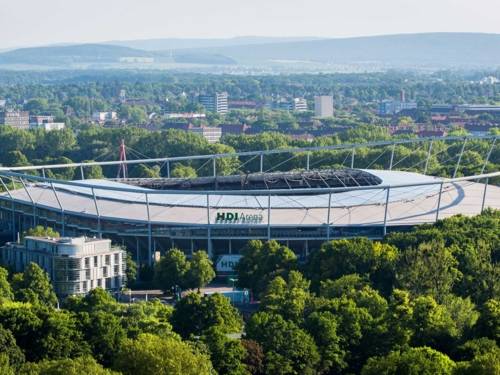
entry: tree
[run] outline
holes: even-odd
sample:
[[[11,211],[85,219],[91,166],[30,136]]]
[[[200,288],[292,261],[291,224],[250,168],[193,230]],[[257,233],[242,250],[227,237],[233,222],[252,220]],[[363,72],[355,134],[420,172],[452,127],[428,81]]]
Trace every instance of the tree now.
[[[46,360],[36,363],[28,363],[21,369],[20,374],[31,375],[79,375],[83,374],[102,375],[118,375],[114,372],[104,368],[99,364],[90,356],[85,356],[72,359]]]
[[[140,333],[151,333],[161,337],[178,337],[178,335],[173,332],[173,328],[170,322],[170,318],[174,309],[171,306],[165,305],[157,299],[150,301],[143,301],[130,304],[122,314],[121,312],[122,321],[122,325],[126,331],[128,338],[137,338]]]
[[[203,287],[210,283],[215,277],[215,272],[213,268],[213,263],[209,258],[207,252],[199,250],[193,253],[191,260],[189,262],[189,267],[186,273],[187,283],[191,288],[197,288],[198,290]]]
[[[221,331],[225,333],[237,333],[241,331],[242,325],[242,320],[237,310],[231,304],[228,298],[219,294],[214,294],[202,297],[199,293],[191,292],[177,303],[171,318],[172,323],[175,331],[179,333],[182,337],[188,337],[192,334],[196,335],[200,335],[209,328],[217,325]]]
[[[4,301],[11,301],[14,299],[14,295],[12,289],[12,288],[7,278],[8,278],[8,271],[0,266],[0,303]]]
[[[15,338],[12,334],[12,332],[0,325],[0,353],[7,357],[7,361],[8,365],[14,369],[18,369],[24,363],[25,359],[24,354],[17,344]],[[2,369],[2,365],[0,365],[0,370]],[[1,370],[0,373],[4,374]]]
[[[331,241],[323,244],[319,251],[312,254],[308,262],[307,269],[307,274],[312,281],[313,287],[317,289],[321,281],[328,279],[336,279],[343,276],[355,273],[368,278],[376,288],[389,295],[394,282],[396,261],[398,257],[398,250],[393,246],[369,240],[365,238],[356,238],[354,239],[346,239]]]
[[[347,352],[341,348],[341,338],[337,335],[338,323],[337,318],[329,311],[323,312],[314,312],[308,316],[305,322],[305,328],[309,334],[313,337],[320,353],[321,360],[320,371],[326,373],[330,372],[339,373],[345,368],[347,367],[346,358]]]
[[[127,286],[130,287],[134,285],[137,280],[137,265],[136,263],[129,252],[127,252],[125,262],[126,260],[126,274]]]
[[[297,258],[293,251],[273,240],[264,243],[258,240],[251,240],[242,251],[242,257],[236,267],[236,271],[238,275],[238,286],[245,288],[250,288],[257,295],[264,291],[269,282],[277,276],[285,277],[291,269],[296,268]]]
[[[434,375],[452,375],[456,364],[447,356],[437,351],[427,347],[420,347],[418,348],[411,348],[404,352],[392,352],[385,357],[378,357],[370,358],[362,370],[362,375],[419,375],[423,374]]]
[[[218,374],[223,375],[244,375],[249,373],[243,362],[246,355],[245,349],[239,340],[231,339],[216,326],[214,326],[207,330],[202,337],[202,339],[207,345],[210,351],[210,358],[214,367]]]
[[[23,237],[29,236],[36,237],[44,237],[59,238],[60,234],[56,231],[49,227],[38,226],[29,229],[23,233]]]
[[[175,164],[171,172],[171,177],[176,178],[195,178],[197,177],[197,173],[195,169],[193,167],[185,165],[177,164]]]
[[[500,342],[500,299],[491,299],[486,301],[481,308],[481,313],[476,329],[479,336],[487,337],[497,341],[497,343]]]
[[[46,272],[35,263],[30,263],[22,274],[18,274],[18,277],[13,282],[13,287],[16,300],[25,302],[29,302],[35,305],[43,305],[51,307],[55,307],[58,301]]]
[[[37,316],[36,311],[31,304],[16,302],[7,302],[0,304],[0,321],[3,327],[11,332],[14,337],[17,344],[25,354],[27,361],[38,360],[36,353],[37,349],[37,344],[36,339],[38,332],[44,323],[39,316]],[[7,343],[9,342],[7,338]]]
[[[160,168],[161,167],[157,166],[150,167],[145,164],[137,164],[132,170],[132,171],[131,175],[140,178],[160,178],[161,176],[160,172]]]
[[[186,276],[189,269],[190,265],[186,258],[185,254],[181,250],[175,249],[171,249],[155,264],[154,281],[158,287],[165,291],[170,291],[177,286],[184,288],[188,286],[186,282]]]
[[[64,302],[65,307],[69,310],[77,313],[84,312],[91,313],[101,311],[112,313],[116,313],[120,311],[121,305],[113,298],[109,292],[99,287],[93,289],[84,296],[69,296]]]
[[[411,341],[411,345],[416,346],[430,346],[437,349],[449,349],[454,340],[458,337],[458,331],[451,315],[445,307],[439,304],[430,296],[416,298],[413,304],[413,308],[412,327],[413,333]]]
[[[117,354],[121,346],[123,341],[126,337],[126,333],[121,324],[121,319],[112,314],[102,311],[96,311],[88,315],[84,313],[80,315],[82,322],[82,326],[86,341],[88,342],[92,350],[94,357],[102,364],[106,366],[110,365]]]
[[[67,358],[87,355],[91,352],[89,346],[84,340],[82,332],[79,329],[79,323],[75,315],[63,310],[54,310],[38,309],[37,314],[43,323],[36,331],[32,337],[34,344],[31,353],[32,358],[38,360]]]
[[[126,339],[123,343],[115,358],[113,366],[115,370],[120,371],[125,375],[148,375],[152,374],[165,375],[208,375],[213,373],[212,364],[207,356],[195,351],[187,344],[179,340],[172,338],[163,338],[150,334],[141,334],[136,340]]]
[[[429,295],[435,298],[439,301],[443,301],[444,297],[449,294],[454,284],[461,276],[461,274],[457,267],[458,263],[454,257],[452,249],[445,247],[443,241],[434,241],[429,243],[422,243],[416,248],[412,248],[402,253],[398,268],[397,279],[399,287],[406,289],[415,295]]]
[[[312,337],[292,322],[284,320],[280,315],[263,312],[258,312],[251,317],[246,327],[246,337],[256,341],[262,345],[265,353],[265,374],[312,374],[316,373],[320,362],[320,358],[317,347]]]
[[[262,375],[264,370],[264,353],[262,348],[255,340],[242,339],[241,343],[245,349],[246,355],[243,361],[245,364],[248,371],[253,375]]]
[[[4,353],[0,353],[0,373],[4,375],[15,375],[15,371],[14,370],[9,363],[9,357]]]
[[[84,178],[87,179],[103,179],[104,177],[103,171],[101,166],[99,165],[93,165],[89,166],[84,167]],[[91,163],[95,161],[91,160],[86,160],[82,162],[85,163]],[[77,171],[78,177],[79,175],[79,171]],[[75,176],[75,178],[79,179],[80,178]]]
[[[309,290],[310,282],[304,278],[300,272],[296,271],[290,271],[286,282],[280,275],[269,283],[266,290],[263,294],[261,302],[261,309],[267,311],[279,314],[285,318],[298,323],[303,319],[303,313],[307,303],[311,297]]]

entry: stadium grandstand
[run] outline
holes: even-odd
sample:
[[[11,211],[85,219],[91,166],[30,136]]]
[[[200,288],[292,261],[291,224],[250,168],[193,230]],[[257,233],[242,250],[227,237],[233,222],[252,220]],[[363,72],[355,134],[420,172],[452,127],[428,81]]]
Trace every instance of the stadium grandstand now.
[[[0,195],[0,224],[5,235],[15,240],[25,229],[38,225],[53,227],[64,236],[82,235],[109,238],[134,250],[137,263],[153,263],[156,255],[176,246],[189,253],[199,249],[207,250],[211,256],[234,255],[251,239],[275,239],[286,244],[300,256],[305,256],[326,240],[359,236],[381,238],[390,231],[402,230],[459,214],[475,215],[487,208],[500,209],[499,171],[486,171],[489,160],[498,146],[494,136],[414,139],[331,146],[150,159],[142,158],[127,160],[124,143],[120,147],[120,160],[99,162],[0,168],[0,181],[3,191]],[[462,155],[478,141],[489,142],[482,162],[469,176],[461,164]],[[433,160],[449,147],[456,149],[442,175],[431,175],[427,173]],[[162,178],[140,178],[127,175],[129,170],[138,165],[158,166]],[[197,166],[197,178],[172,178],[170,171],[171,166],[184,164]],[[73,181],[51,177],[54,171],[69,169],[75,170]],[[100,166],[105,176],[113,177],[97,179],[86,178],[86,170]],[[400,158],[398,152],[400,146],[407,146],[413,152]],[[231,164],[230,173],[218,171],[223,167]],[[377,150],[369,154],[365,150]]]

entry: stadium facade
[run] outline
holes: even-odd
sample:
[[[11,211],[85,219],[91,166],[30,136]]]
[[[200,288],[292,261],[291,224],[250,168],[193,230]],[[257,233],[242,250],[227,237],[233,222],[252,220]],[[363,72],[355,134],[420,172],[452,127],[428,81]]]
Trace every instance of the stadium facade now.
[[[443,139],[426,139],[308,148],[169,158],[4,168],[0,168],[0,179],[4,192],[0,194],[0,222],[5,234],[14,239],[23,231],[36,225],[52,226],[65,236],[90,236],[109,238],[136,251],[136,259],[141,263],[153,263],[155,251],[165,251],[175,246],[187,252],[204,249],[213,257],[236,253],[250,239],[275,239],[288,245],[303,257],[326,240],[359,236],[381,238],[388,232],[427,223],[458,214],[475,215],[488,208],[500,209],[500,188],[496,185],[500,172],[485,173],[486,166],[497,145],[495,137],[450,138]],[[136,164],[160,164],[167,169],[166,178],[150,179],[131,178],[85,179],[85,170],[96,165],[106,168],[121,168]],[[452,179],[426,175],[432,152],[432,143],[439,142],[464,143],[452,164]],[[475,140],[487,140],[489,146],[478,174],[459,177],[461,159],[467,144],[472,144]],[[170,165],[198,159],[211,166],[210,175],[192,179],[170,179]],[[395,148],[404,144],[426,144],[426,155],[404,170],[397,170],[398,162],[395,158]],[[374,161],[362,167],[356,164],[356,153],[371,147],[378,148],[387,157],[388,165],[373,169]],[[253,161],[257,170],[228,176],[218,176],[217,167],[225,159],[238,160],[240,167]],[[329,152],[345,152],[347,167],[313,168],[314,156],[328,157]],[[69,181],[47,178],[47,171],[72,168],[80,171],[80,180]],[[289,160],[299,158],[303,163],[303,169],[277,170]],[[264,168],[265,161],[278,154],[272,167]]]

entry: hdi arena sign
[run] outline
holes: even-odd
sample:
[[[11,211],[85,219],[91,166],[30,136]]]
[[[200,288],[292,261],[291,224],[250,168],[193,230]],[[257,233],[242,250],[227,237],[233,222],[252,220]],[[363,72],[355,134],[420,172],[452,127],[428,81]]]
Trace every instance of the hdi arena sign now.
[[[246,214],[242,212],[217,212],[215,222],[217,224],[255,224],[262,223],[263,219],[263,214]]]

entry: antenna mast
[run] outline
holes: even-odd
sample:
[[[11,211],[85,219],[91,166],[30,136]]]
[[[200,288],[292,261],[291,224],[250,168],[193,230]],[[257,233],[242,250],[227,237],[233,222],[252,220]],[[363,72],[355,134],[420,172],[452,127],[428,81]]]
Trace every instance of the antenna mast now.
[[[118,180],[119,179],[121,175],[123,179],[127,179],[128,174],[127,165],[125,162],[127,161],[126,154],[126,148],[125,143],[123,138],[121,141],[119,155],[119,161],[121,162],[119,165],[117,176]]]

